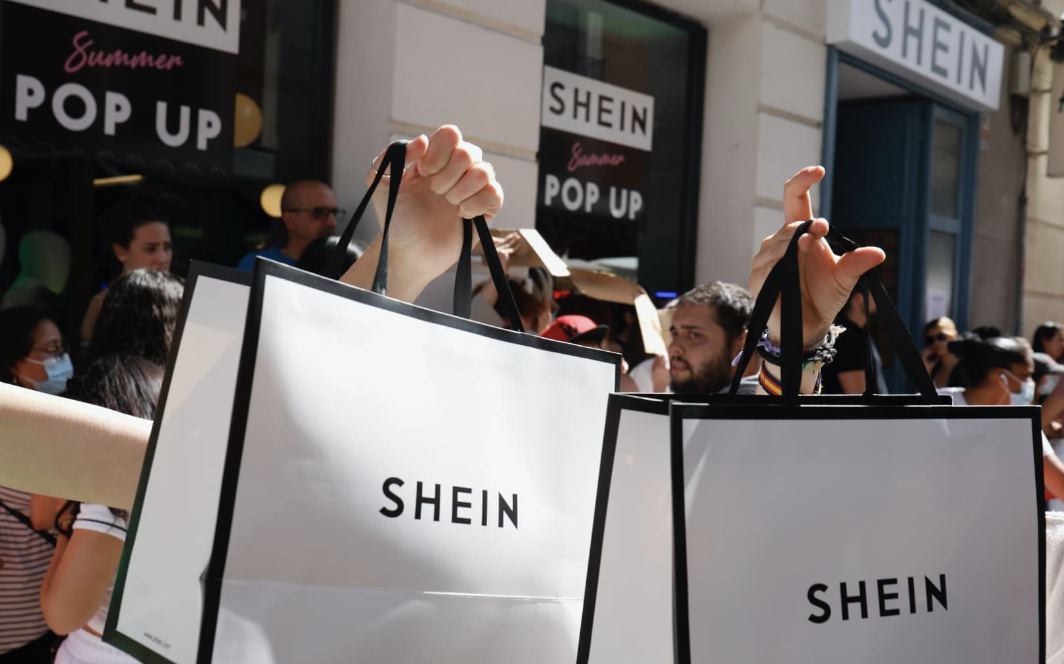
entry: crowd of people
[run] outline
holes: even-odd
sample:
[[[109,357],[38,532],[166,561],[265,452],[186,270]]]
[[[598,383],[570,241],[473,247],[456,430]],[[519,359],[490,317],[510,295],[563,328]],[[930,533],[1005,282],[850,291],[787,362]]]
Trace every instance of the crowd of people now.
[[[9,433],[7,452],[25,440],[19,487],[0,489],[0,662],[135,662],[100,639],[138,477],[114,477],[100,468],[138,464],[148,430],[120,419],[102,421],[98,410],[71,408],[32,393],[57,395],[148,421],[153,417],[183,295],[183,281],[169,272],[172,254],[168,221],[141,201],[127,201],[107,214],[118,277],[91,301],[76,344],[64,338],[56,315],[31,304],[0,309],[0,423]],[[576,293],[557,300],[548,274],[535,270],[510,281],[525,329],[548,338],[616,351],[625,358],[622,390],[700,394],[728,392],[738,369],[736,361],[750,334],[759,334],[759,356],[743,372],[740,393],[768,394],[780,383],[773,348],[779,338],[778,314],[770,318],[767,331],[749,329],[756,293],[801,222],[813,216],[807,190],[823,177],[823,169],[809,167],[786,184],[784,226],[764,243],[753,261],[750,288],[720,281],[700,285],[667,304],[661,313],[668,355],[649,354],[634,306],[609,304]],[[452,126],[410,143],[390,249],[390,296],[409,301],[452,263],[462,242],[456,219],[482,214],[491,219],[502,205],[502,191],[491,168]],[[1030,343],[987,328],[961,335],[951,320],[941,317],[924,327],[924,362],[937,387],[960,403],[988,405],[1044,403],[1043,424],[1048,438],[1060,441],[1064,432],[1064,337],[1060,323],[1041,326]],[[886,393],[881,360],[867,340],[875,306],[853,289],[859,276],[884,259],[879,249],[863,248],[840,257],[825,249],[828,224],[819,219],[799,243],[805,279],[803,341],[806,348],[829,344],[833,360],[819,373],[802,372],[804,392],[865,393],[869,376],[875,376],[877,393]],[[289,186],[282,201],[282,218],[271,244],[246,255],[237,267],[250,270],[257,255],[319,272],[342,213],[330,188],[320,182],[302,181]],[[380,252],[379,238],[359,257],[351,255],[343,282],[368,288]],[[1055,497],[1064,497],[1064,468],[1047,441],[1044,449],[1046,488]],[[491,311],[499,296],[490,282],[476,291]],[[511,236],[496,243],[504,260],[518,248],[519,240]],[[67,500],[67,496],[120,496],[103,502]],[[386,190],[373,199],[380,218]]]

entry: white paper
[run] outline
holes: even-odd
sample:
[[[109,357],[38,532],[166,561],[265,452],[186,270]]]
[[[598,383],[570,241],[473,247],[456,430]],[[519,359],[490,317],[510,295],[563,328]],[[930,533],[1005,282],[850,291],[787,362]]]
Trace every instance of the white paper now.
[[[949,291],[942,289],[928,288],[926,292],[926,316],[924,320],[929,321],[950,315],[948,309],[949,305],[950,295]]]

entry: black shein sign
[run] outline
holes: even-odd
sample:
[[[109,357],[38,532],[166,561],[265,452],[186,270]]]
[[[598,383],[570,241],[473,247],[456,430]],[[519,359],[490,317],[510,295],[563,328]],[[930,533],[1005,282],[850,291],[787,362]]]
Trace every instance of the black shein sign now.
[[[4,6],[0,69],[0,133],[3,141],[34,148],[47,146],[60,150],[81,150],[93,155],[101,154],[147,167],[182,169],[193,167],[206,172],[229,172],[232,165],[236,54],[230,53],[45,9],[7,1]],[[203,12],[204,23],[228,20],[226,15]]]

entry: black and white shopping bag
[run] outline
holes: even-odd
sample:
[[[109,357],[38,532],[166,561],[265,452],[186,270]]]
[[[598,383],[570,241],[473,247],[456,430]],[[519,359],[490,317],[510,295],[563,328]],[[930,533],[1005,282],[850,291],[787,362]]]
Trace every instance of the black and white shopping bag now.
[[[1044,514],[1041,508],[1041,449],[1036,408],[921,406],[744,406],[682,405],[672,404],[678,648],[678,662],[936,662],[940,663],[1043,662]]]
[[[423,662],[535,662],[572,660],[575,652],[590,543],[602,426],[608,394],[617,387],[620,358],[611,354],[500,329],[433,312],[260,260],[251,293],[213,555],[207,573],[200,661]],[[486,227],[481,219],[476,228],[490,254]],[[383,291],[386,272],[379,270],[374,286]],[[403,167],[401,154],[390,161]]]
[[[1042,662],[1044,522],[1041,507],[1041,451],[1036,408],[951,408],[935,395],[914,348],[875,272],[865,279],[920,396],[884,397],[797,397],[798,366],[788,367],[785,397],[686,397],[688,405],[663,397],[612,396],[609,409],[579,662],[606,662],[635,655],[640,660],[675,658],[680,662],[831,661]],[[761,330],[789,270],[797,270],[796,255],[790,252],[762,289],[751,326]],[[784,340],[799,327],[802,313],[784,297]],[[662,476],[666,447],[671,447],[672,481]],[[675,594],[675,611],[662,621],[662,605]],[[853,244],[833,234],[845,250]],[[674,551],[673,565],[661,564]]]
[[[140,528],[127,543],[106,640],[151,662],[421,661],[428,653],[444,661],[560,661],[574,658],[584,590],[606,399],[619,379],[619,356],[494,328],[387,299],[385,259],[381,260],[372,293],[260,259],[242,304],[231,299],[226,323],[196,318],[205,280],[190,283],[182,334],[164,386],[170,406],[162,403],[134,514]],[[456,279],[455,312],[468,316],[472,229],[491,243],[486,224],[480,219],[465,224],[465,241]],[[180,437],[208,429],[223,454],[200,456],[205,444],[190,446],[184,466],[162,465],[162,448],[178,452]],[[211,531],[200,556],[201,528],[151,517],[153,494],[202,519]],[[233,330],[240,321],[239,344],[192,357],[189,339],[200,333],[207,349],[215,326]],[[198,401],[211,394],[217,417],[168,416],[178,391]],[[519,320],[496,255],[488,248],[488,261],[503,304]],[[203,392],[207,362],[235,359],[239,352],[239,368],[227,365],[210,374],[208,395]],[[399,180],[404,155],[393,147],[384,160]],[[193,500],[173,495],[180,483]],[[387,238],[394,198],[384,221]],[[224,432],[218,437],[218,417],[225,418]]]
[[[797,398],[801,367],[801,300],[797,244],[808,223],[796,233],[785,255],[770,273],[754,307],[751,326],[761,330],[781,293],[782,396],[778,403],[729,406],[673,404],[671,409],[678,662],[847,662],[1040,663],[1044,661],[1045,530],[1039,409],[1032,407],[956,407],[939,405],[928,377],[875,269],[862,278],[862,287],[874,297],[882,320],[894,339],[898,359],[925,399],[926,406],[900,406],[865,395],[865,405],[803,405]],[[751,335],[738,366],[740,373],[754,350],[755,335]],[[835,234],[845,250],[856,246]]]
[[[185,293],[145,460],[103,638],[145,662],[196,663],[203,604],[202,577],[211,555],[239,359],[242,344],[252,274],[193,261],[190,267]]]

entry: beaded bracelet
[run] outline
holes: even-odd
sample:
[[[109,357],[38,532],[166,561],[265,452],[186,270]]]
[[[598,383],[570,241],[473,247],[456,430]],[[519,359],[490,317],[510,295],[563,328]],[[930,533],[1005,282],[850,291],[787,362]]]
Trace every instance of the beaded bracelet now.
[[[843,326],[832,325],[821,344],[815,348],[804,352],[802,363],[803,371],[816,371],[833,361],[837,352],[834,346],[837,337],[846,330]],[[767,328],[762,334],[757,346],[757,351],[763,359],[774,364],[779,364],[782,352],[779,346],[770,339]]]

